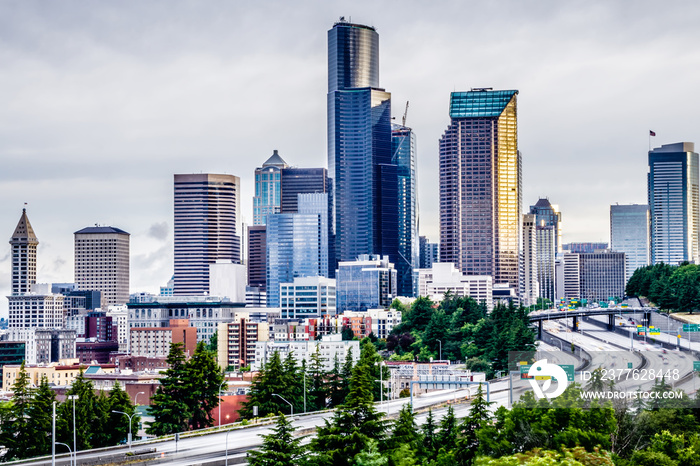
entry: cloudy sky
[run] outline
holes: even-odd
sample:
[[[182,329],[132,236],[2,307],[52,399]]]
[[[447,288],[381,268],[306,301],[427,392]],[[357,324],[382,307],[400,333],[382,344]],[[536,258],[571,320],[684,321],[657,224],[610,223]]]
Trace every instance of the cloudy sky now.
[[[648,130],[657,131],[652,145],[700,140],[698,83],[700,74],[700,4],[696,2],[551,1],[441,2],[411,1],[128,1],[112,2],[1,0],[0,11],[0,234],[9,240],[26,201],[31,222],[39,239],[38,282],[73,282],[73,231],[96,224],[117,226],[131,233],[131,291],[156,291],[172,274],[172,179],[174,173],[229,173],[242,177],[242,219],[252,221],[253,172],[276,148],[289,164],[303,167],[326,166],[327,31],[340,16],[377,27],[380,37],[380,84],[392,93],[394,115],[401,117],[406,101],[410,101],[407,123],[418,133],[420,233],[438,240],[438,140],[448,123],[449,92],[477,87],[519,90],[519,143],[523,156],[524,209],[546,196],[563,212],[564,241],[608,241],[610,203],[645,203]],[[0,297],[10,293],[9,243],[0,252]],[[7,301],[1,298],[0,315],[6,315]]]

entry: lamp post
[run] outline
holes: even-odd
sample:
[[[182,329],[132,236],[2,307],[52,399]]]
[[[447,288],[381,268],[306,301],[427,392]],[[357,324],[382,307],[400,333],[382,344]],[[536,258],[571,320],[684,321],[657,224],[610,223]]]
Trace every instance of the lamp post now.
[[[225,437],[225,466],[228,466],[228,436],[232,431],[233,430],[228,430]]]
[[[289,404],[291,409],[291,413],[290,417],[293,418],[293,406],[290,402],[280,395],[275,393],[273,393],[273,396],[277,396],[278,397],[288,404]]]
[[[383,379],[382,362],[375,362],[375,366],[376,365],[379,367],[380,377],[380,406],[383,405]]]
[[[219,397],[218,416],[218,422],[219,428],[221,425],[221,389],[224,383],[225,383],[229,382],[224,378],[224,379],[220,385],[219,388]]]
[[[134,401],[134,405],[137,405],[137,399],[139,394],[145,394],[145,392],[141,391],[142,392],[138,392],[135,396]]]
[[[439,343],[439,360],[442,360],[441,345],[441,340],[437,340]]]
[[[72,451],[69,445],[66,444],[61,442],[55,442],[55,444],[63,445],[63,446],[67,447],[69,451],[69,455],[72,456]],[[51,460],[54,461],[55,461],[55,459]]]
[[[55,441],[56,431],[55,433],[56,427],[56,401],[53,401],[52,406],[52,466],[55,466]]]
[[[74,460],[74,464],[77,464],[77,447],[76,424],[76,415],[75,417],[76,409],[76,401],[80,397],[77,395],[70,395],[66,398],[73,401],[73,433],[74,447],[72,453]]]
[[[129,428],[128,439],[129,451],[133,450],[132,449],[132,419],[135,414],[136,416],[136,412],[131,415],[125,412],[116,410],[112,410],[113,413],[118,413],[123,414],[127,416],[129,420]]]

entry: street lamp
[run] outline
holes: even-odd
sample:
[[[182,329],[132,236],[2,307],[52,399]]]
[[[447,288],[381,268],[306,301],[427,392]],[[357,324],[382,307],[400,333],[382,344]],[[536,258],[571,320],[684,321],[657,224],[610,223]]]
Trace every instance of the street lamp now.
[[[116,410],[112,410],[113,413],[118,413],[123,414],[127,416],[129,420],[129,428],[128,439],[129,451],[133,450],[132,449],[132,418],[137,414],[133,412],[132,416],[125,412]]]
[[[78,395],[70,395],[66,398],[73,401],[73,433],[74,447],[72,453],[74,460],[74,464],[78,465],[77,464],[77,452],[76,419],[75,414],[76,410],[76,406],[75,401],[80,398]]]
[[[222,404],[221,395],[221,389],[224,383],[225,383],[229,382],[224,378],[224,379],[220,385],[219,388],[219,397],[218,416],[218,425],[221,426],[221,402]]]
[[[273,393],[273,396],[277,396],[278,397],[288,404],[289,404],[291,409],[291,413],[290,417],[293,418],[293,406],[290,402],[280,395],[275,393]]]
[[[67,447],[69,451],[69,454],[72,458],[72,451],[69,445],[66,444],[61,442],[55,442],[55,444],[57,444],[62,445]],[[55,461],[55,460],[56,459],[52,460]]]
[[[139,394],[145,394],[145,392],[141,391],[142,392],[138,392],[135,396],[134,401],[134,405],[137,405],[137,399]]]
[[[442,360],[441,345],[441,340],[437,340],[439,343],[439,360]]]
[[[375,362],[375,366],[376,364],[379,368],[380,376],[380,406],[383,405],[383,378],[382,363],[381,361],[379,362]]]
[[[52,406],[52,466],[55,466],[55,440],[56,432],[55,434],[56,426],[56,401],[53,401]]]
[[[233,430],[228,430],[225,437],[225,466],[228,466],[228,436],[232,431]]]

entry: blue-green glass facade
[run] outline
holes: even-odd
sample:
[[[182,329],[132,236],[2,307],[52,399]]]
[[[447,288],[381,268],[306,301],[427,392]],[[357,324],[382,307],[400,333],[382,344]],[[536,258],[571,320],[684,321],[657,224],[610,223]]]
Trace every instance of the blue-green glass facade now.
[[[398,243],[398,256],[395,262],[395,266],[397,270],[397,291],[400,296],[416,296],[417,288],[416,275],[412,272],[419,267],[418,210],[416,179],[416,141],[415,134],[411,128],[398,125],[392,125],[392,161],[397,165],[397,199],[398,229],[397,233]]]
[[[281,212],[281,171],[289,166],[286,163],[279,155],[277,150],[274,150],[273,155],[260,167],[255,169],[255,192],[253,200],[253,221],[254,225],[265,225],[267,216]]]
[[[477,118],[484,117],[491,118],[500,116],[512,99],[519,92],[516,90],[487,90],[487,92],[480,92],[474,90],[466,92],[452,92],[450,102],[450,118]]]

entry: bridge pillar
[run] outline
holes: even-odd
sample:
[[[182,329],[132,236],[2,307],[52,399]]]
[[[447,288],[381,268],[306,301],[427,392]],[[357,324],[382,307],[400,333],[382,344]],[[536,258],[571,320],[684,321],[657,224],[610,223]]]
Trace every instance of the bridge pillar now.
[[[614,316],[613,314],[609,314],[608,317],[608,331],[613,331],[614,329]]]
[[[543,321],[541,320],[539,320],[538,325],[538,339],[540,340],[542,339],[543,327]]]
[[[649,328],[651,319],[651,313],[649,312],[645,312],[644,315],[644,319],[645,323],[644,325],[648,328]]]
[[[575,316],[573,318],[573,329],[575,332],[578,328],[578,318],[579,317]]]

